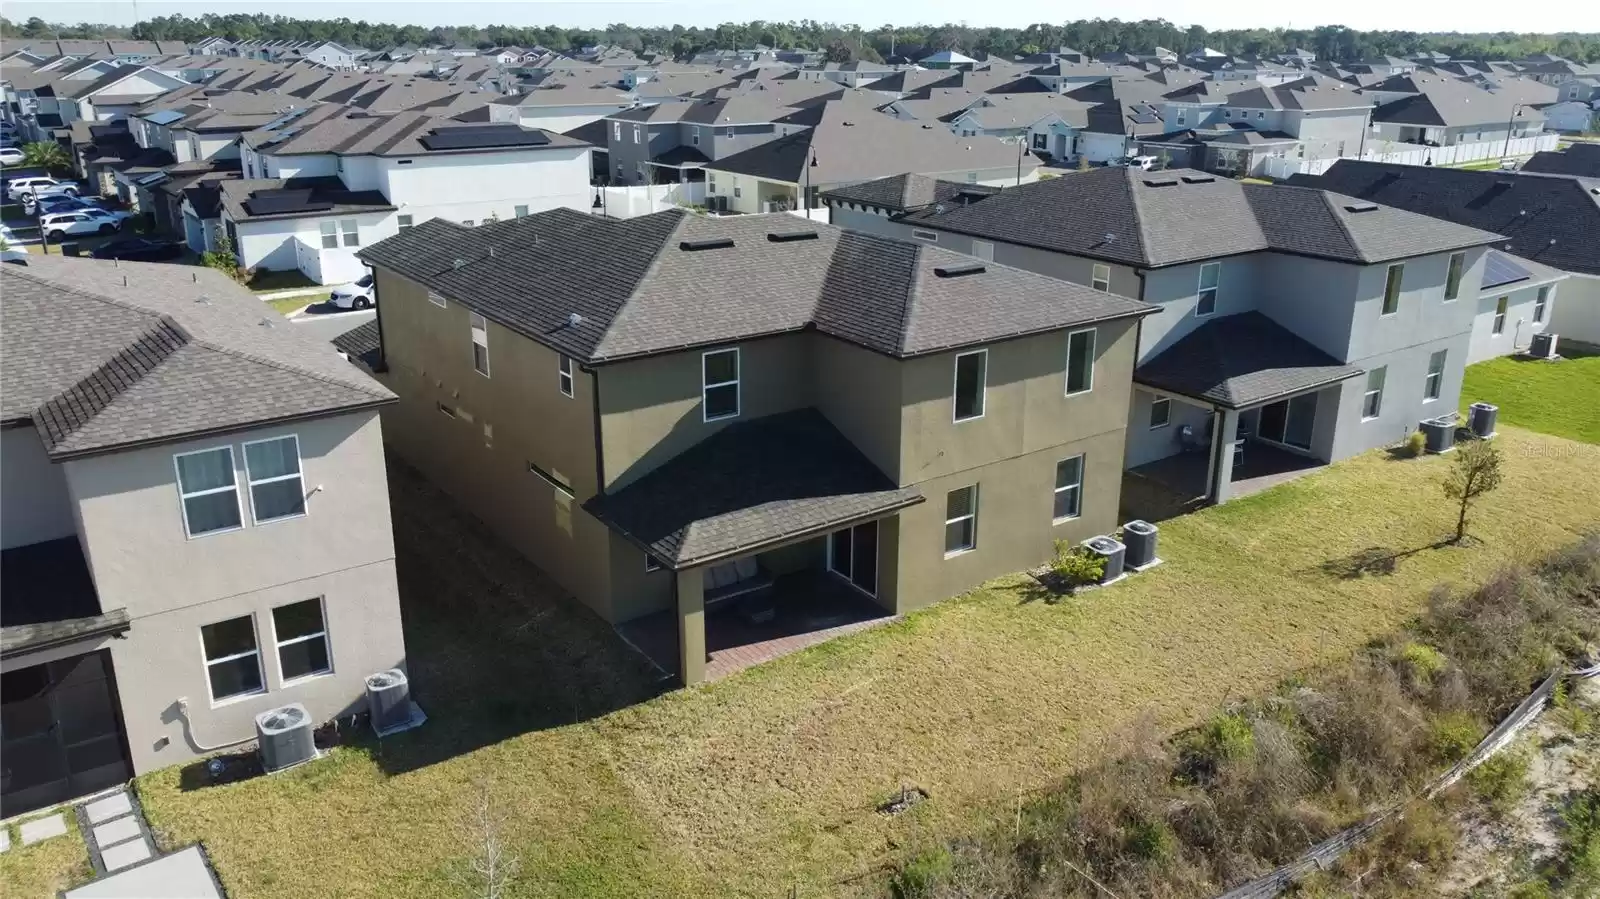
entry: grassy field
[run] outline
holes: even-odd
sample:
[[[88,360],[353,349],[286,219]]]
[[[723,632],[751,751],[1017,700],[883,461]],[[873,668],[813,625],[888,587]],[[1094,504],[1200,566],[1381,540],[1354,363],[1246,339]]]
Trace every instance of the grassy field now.
[[[92,874],[87,851],[78,834],[75,816],[67,815],[68,834],[48,839],[30,846],[21,846],[17,828],[11,828],[11,848],[0,854],[0,895],[10,899],[27,899],[55,897],[59,891],[88,881]]]
[[[337,749],[325,760],[281,776],[193,790],[176,769],[141,777],[139,788],[151,821],[170,842],[204,841],[233,899],[335,895],[353,897],[466,896],[453,880],[470,853],[460,827],[485,779],[514,818],[510,837],[523,863],[513,896],[787,895],[829,896],[877,887],[877,867],[929,839],[1012,813],[1018,793],[1047,783],[1096,753],[1105,735],[1146,711],[1173,730],[1196,720],[1230,697],[1265,691],[1296,670],[1339,657],[1415,615],[1435,583],[1481,581],[1507,562],[1531,558],[1599,526],[1600,458],[1595,448],[1506,426],[1498,443],[1506,454],[1504,487],[1484,501],[1471,545],[1439,546],[1453,522],[1438,485],[1450,458],[1397,461],[1373,452],[1263,494],[1163,523],[1162,567],[1112,588],[1057,604],[1042,602],[1025,578],[1006,579],[876,630],[840,639],[711,685],[651,698],[648,678],[595,623],[524,586],[518,563],[490,542],[449,538],[462,523],[420,484],[396,478],[395,514],[408,645],[430,723],[415,735]],[[893,819],[874,808],[905,783],[926,789],[931,799]]]
[[[305,307],[315,301],[320,302],[324,297],[319,294],[307,294],[299,296],[278,298],[264,301],[275,310],[284,315],[288,315]]]
[[[1499,421],[1550,434],[1593,443],[1600,443],[1600,373],[1600,355],[1573,355],[1555,363],[1512,357],[1503,357],[1467,367],[1462,394],[1463,404],[1485,398],[1499,405]],[[1570,348],[1562,347],[1563,355],[1574,353]]]

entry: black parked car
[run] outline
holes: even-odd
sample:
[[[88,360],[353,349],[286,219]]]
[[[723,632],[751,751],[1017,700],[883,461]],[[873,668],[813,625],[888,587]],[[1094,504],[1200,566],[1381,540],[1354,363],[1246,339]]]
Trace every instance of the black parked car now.
[[[165,261],[178,258],[184,254],[184,245],[174,240],[154,238],[133,238],[108,242],[90,252],[93,258],[106,259],[117,259],[131,261]]]

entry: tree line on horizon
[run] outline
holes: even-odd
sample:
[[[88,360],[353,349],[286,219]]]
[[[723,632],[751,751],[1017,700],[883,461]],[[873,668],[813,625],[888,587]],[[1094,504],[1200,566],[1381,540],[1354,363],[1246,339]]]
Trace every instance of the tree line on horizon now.
[[[209,14],[160,16],[128,26],[49,23],[35,16],[20,24],[0,17],[0,39],[118,39],[194,41],[212,35],[234,40],[329,40],[374,49],[403,44],[466,44],[484,48],[502,46],[543,47],[563,53],[602,44],[639,52],[656,51],[683,59],[701,51],[747,49],[756,46],[823,50],[830,61],[877,61],[907,51],[951,49],[1006,58],[1067,46],[1093,57],[1115,52],[1152,53],[1158,45],[1181,54],[1206,47],[1232,55],[1273,55],[1299,48],[1316,53],[1320,59],[1346,62],[1379,56],[1407,57],[1430,51],[1465,59],[1514,59],[1545,52],[1582,62],[1600,62],[1600,33],[1556,33],[1364,31],[1333,25],[1304,29],[1237,29],[1212,31],[1197,25],[1181,26],[1162,19],[1134,21],[1095,19],[1012,28],[917,24],[866,29],[814,21],[726,23],[715,27],[642,27],[619,23],[598,30],[556,26],[417,26],[334,19],[301,19],[272,14]]]

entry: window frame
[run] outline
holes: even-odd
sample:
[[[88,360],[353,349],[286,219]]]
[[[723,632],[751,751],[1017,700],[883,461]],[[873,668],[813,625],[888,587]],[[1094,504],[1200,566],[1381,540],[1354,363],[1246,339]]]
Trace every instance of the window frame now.
[[[622,134],[622,123],[619,121],[613,121],[613,128],[612,133],[613,139],[620,143],[623,139]]]
[[[1097,329],[1092,327],[1069,331],[1067,335],[1065,372],[1064,377],[1064,396],[1071,397],[1091,392],[1094,385],[1095,354],[1097,347]],[[1087,350],[1089,357],[1087,372],[1087,384],[1079,390],[1072,390],[1072,354],[1073,338],[1080,334],[1089,334]]]
[[[1093,263],[1091,273],[1091,288],[1110,293],[1111,277],[1111,268],[1109,264]],[[1104,277],[1100,276],[1103,269]]]
[[[979,495],[977,482],[948,491],[944,535],[945,541],[944,558],[947,559],[977,551],[977,527]],[[970,539],[966,546],[955,549],[949,548],[949,525],[964,521],[971,521]],[[963,491],[970,491],[970,512],[954,518],[949,517],[949,495]]]
[[[959,353],[954,357],[952,368],[952,423],[957,424],[979,420],[985,417],[987,409],[986,405],[988,348],[983,348]],[[980,357],[980,366],[976,401],[977,413],[963,417],[959,415],[960,399],[959,390],[961,361],[969,357]]]
[[[1403,289],[1403,280],[1405,267],[1405,263],[1397,263],[1387,266],[1385,286],[1380,309],[1380,318],[1396,315],[1400,307],[1400,296]]]
[[[708,423],[736,418],[742,413],[742,355],[738,346],[702,352],[702,379],[701,402],[703,423]],[[706,364],[710,356],[732,353],[734,360],[734,378],[730,381],[708,382]],[[735,402],[733,412],[711,416],[707,398],[709,390],[730,386],[734,387]]]
[[[1387,365],[1368,370],[1366,385],[1362,402],[1362,421],[1372,421],[1381,417],[1384,391],[1386,386]],[[1372,386],[1374,374],[1378,376],[1378,384],[1376,388]],[[1367,409],[1372,406],[1370,414]]]
[[[1172,401],[1171,397],[1153,396],[1150,406],[1150,414],[1148,422],[1148,430],[1158,430],[1171,425],[1171,417]],[[1155,410],[1158,405],[1166,409],[1166,413],[1162,420],[1159,424],[1155,423]]]
[[[345,247],[357,247],[361,245],[359,231],[360,223],[356,218],[338,220],[341,245]]]
[[[636,145],[641,144],[641,126],[635,123],[632,127],[632,143]]]
[[[337,220],[319,220],[319,232],[321,249],[326,250],[339,248],[339,228]],[[331,239],[332,245],[328,244]]]
[[[1532,324],[1543,324],[1546,319],[1549,297],[1553,289],[1553,285],[1548,284],[1537,287],[1535,300],[1531,316]]]
[[[1197,318],[1209,317],[1216,314],[1220,288],[1221,262],[1207,262],[1200,266],[1197,277],[1197,290],[1194,314]],[[1206,274],[1208,270],[1215,271],[1214,285],[1209,288],[1205,286]],[[1210,307],[1209,311],[1202,312],[1201,307],[1209,290]]]
[[[514,205],[513,216],[515,218],[527,217],[530,213],[530,206],[526,204],[520,204],[518,205]]]
[[[1491,337],[1497,337],[1504,336],[1505,327],[1509,306],[1509,295],[1502,295],[1496,299],[1496,306],[1491,323]]]
[[[252,524],[257,526],[305,517],[309,514],[309,510],[305,488],[305,472],[297,433],[293,433],[274,437],[245,442],[242,446],[246,478],[246,490],[249,494],[252,517]],[[295,448],[296,470],[295,474],[274,476],[257,481],[252,477],[249,467],[249,446],[279,442],[284,440],[292,440]],[[300,512],[293,514],[279,516],[263,520],[257,515],[254,491],[254,486],[286,481],[292,478],[301,482],[301,497]]]
[[[1423,403],[1437,401],[1442,394],[1442,380],[1448,358],[1448,348],[1431,352],[1429,359],[1429,365],[1425,375]],[[1434,361],[1438,360],[1438,367],[1435,371]]]
[[[1456,301],[1460,294],[1460,288],[1465,272],[1466,252],[1457,252],[1450,254],[1447,266],[1447,276],[1443,302],[1447,303]]]
[[[554,473],[543,468],[530,460],[525,462],[528,470],[554,489],[564,495],[569,499],[575,499],[575,489],[572,484]]]
[[[266,675],[261,658],[260,636],[253,611],[244,614],[202,623],[196,628],[201,644],[201,654],[203,673],[207,682],[207,695],[212,708],[232,704],[269,692]],[[236,653],[216,659],[209,658],[205,640],[205,628],[245,618],[250,622],[253,649],[247,652]],[[229,695],[220,699],[215,696],[210,674],[211,667],[247,657],[254,655],[259,688]]]
[[[1052,524],[1055,525],[1082,518],[1083,485],[1086,473],[1086,454],[1080,453],[1057,461],[1055,472],[1054,490],[1052,496]],[[1075,491],[1072,515],[1060,516],[1056,515],[1056,501],[1064,491]],[[1078,461],[1077,481],[1064,486],[1060,484],[1061,465],[1074,460]]]
[[[645,565],[644,570],[646,574],[649,574],[661,571],[665,566],[651,553],[645,552]]]
[[[414,217],[410,214],[398,214],[396,218],[397,226],[397,233],[403,233],[414,227]]]
[[[489,348],[487,338],[487,319],[478,313],[469,309],[469,334],[472,346],[472,357],[473,367],[476,372],[487,379],[491,377],[491,369]],[[481,350],[482,368],[479,367],[479,350]]]
[[[921,229],[913,229],[911,233],[913,238],[919,240],[934,243],[938,242],[938,232]]]
[[[299,683],[334,674],[336,669],[328,632],[327,611],[324,595],[309,598],[272,607],[269,611],[269,622],[278,670],[280,688],[285,688]],[[275,612],[281,609],[300,604],[306,602],[317,602],[321,630],[317,633],[283,640],[279,638]],[[282,651],[284,647],[308,641],[321,638],[324,648],[324,654],[327,660],[326,668],[290,678],[285,678]]]
[[[429,302],[441,308],[447,308],[447,300],[441,295],[431,290],[427,292]]]
[[[567,398],[573,398],[575,394],[574,388],[575,382],[572,356],[563,353],[558,356],[558,391]]]
[[[174,454],[173,459],[175,482],[180,499],[180,514],[183,522],[186,538],[190,540],[240,530],[244,527],[243,509],[239,499],[239,484],[237,464],[231,443],[220,446]],[[220,450],[227,452],[229,461],[229,469],[233,474],[232,483],[225,487],[211,488],[191,493],[184,492],[181,469],[177,462],[179,458],[216,452]],[[209,530],[196,534],[191,531],[188,517],[186,499],[194,497],[207,496],[221,493],[230,489],[234,494],[238,523],[232,527]]]

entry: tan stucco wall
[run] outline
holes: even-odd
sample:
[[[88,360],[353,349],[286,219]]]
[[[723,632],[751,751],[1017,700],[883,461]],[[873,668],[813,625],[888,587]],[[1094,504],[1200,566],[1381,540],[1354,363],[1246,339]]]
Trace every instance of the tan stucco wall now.
[[[811,339],[812,394],[815,405],[866,457],[891,478],[899,478],[900,465],[902,380],[900,361],[827,336],[813,335]]]
[[[0,430],[0,497],[4,497],[4,512],[0,516],[0,550],[66,537],[75,533],[73,511],[61,467],[50,462],[35,427],[25,425]]]

